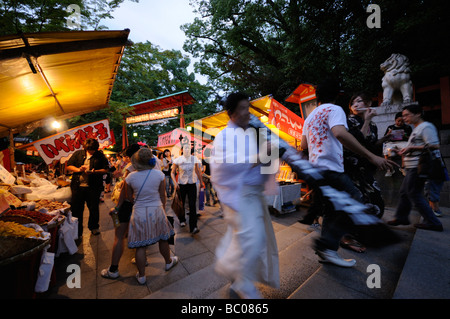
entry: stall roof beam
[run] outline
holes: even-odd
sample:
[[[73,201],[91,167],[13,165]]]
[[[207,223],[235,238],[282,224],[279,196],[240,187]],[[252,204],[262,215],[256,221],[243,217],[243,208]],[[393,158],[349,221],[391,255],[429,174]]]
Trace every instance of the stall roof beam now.
[[[130,43],[127,38],[130,30],[118,31],[72,31],[17,34],[0,37],[0,137],[19,132],[26,133],[46,123],[51,118],[64,119],[98,110],[107,107],[125,47]]]
[[[138,115],[141,114],[154,112],[172,108],[185,106],[190,105],[196,103],[196,101],[190,94],[187,90],[180,92],[141,102],[130,105],[134,108],[134,113]]]
[[[125,37],[85,40],[57,43],[53,43],[8,49],[0,51],[0,60],[5,60],[29,56],[38,57],[45,55],[49,55],[82,51],[99,49],[130,45],[132,42],[127,39],[127,34]]]

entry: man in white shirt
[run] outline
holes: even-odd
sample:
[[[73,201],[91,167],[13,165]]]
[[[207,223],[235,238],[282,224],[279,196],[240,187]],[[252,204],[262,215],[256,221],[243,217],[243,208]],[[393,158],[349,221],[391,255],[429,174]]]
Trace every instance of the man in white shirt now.
[[[274,287],[279,287],[279,276],[278,251],[270,216],[263,192],[271,175],[265,174],[258,160],[259,155],[256,130],[248,126],[250,118],[249,109],[250,105],[248,96],[242,93],[234,93],[228,96],[225,107],[230,118],[227,127],[216,136],[210,165],[211,173],[211,181],[217,193],[223,209],[224,217],[228,224],[227,232],[218,247],[216,254],[218,259],[215,268],[217,272],[231,280],[230,292],[235,292],[241,298],[257,299],[262,297],[253,283],[258,281]]]
[[[313,166],[323,169],[322,173],[330,185],[338,190],[345,191],[353,198],[361,202],[361,194],[348,176],[344,173],[343,154],[343,146],[356,153],[367,158],[372,163],[380,169],[390,169],[396,163],[375,155],[362,146],[347,130],[347,121],[345,111],[339,106],[334,104],[339,92],[339,88],[336,82],[328,80],[317,87],[316,94],[319,106],[311,112],[305,122],[302,135],[301,148],[309,152],[309,160]],[[344,267],[351,267],[357,262],[353,259],[343,259],[337,253],[341,237],[348,231],[350,219],[344,214],[335,211],[329,205],[324,212],[321,237],[316,243],[316,250],[322,262],[327,262]]]
[[[172,170],[171,174],[174,184],[175,190],[180,185],[180,192],[182,201],[184,206],[186,196],[188,197],[189,205],[189,225],[191,234],[195,234],[199,232],[199,228],[197,226],[197,207],[196,203],[197,199],[197,188],[196,184],[198,179],[200,181],[201,187],[204,187],[200,166],[200,162],[196,157],[191,155],[191,148],[189,144],[183,145],[183,155],[173,160]],[[179,216],[180,226],[184,228],[186,220],[185,216]],[[175,176],[178,170],[178,182]]]

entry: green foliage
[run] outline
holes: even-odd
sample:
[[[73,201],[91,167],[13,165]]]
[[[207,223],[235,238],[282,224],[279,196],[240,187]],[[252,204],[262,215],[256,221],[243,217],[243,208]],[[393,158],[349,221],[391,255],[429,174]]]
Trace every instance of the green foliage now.
[[[374,2],[366,0],[213,0],[190,0],[200,17],[182,27],[188,38],[183,48],[201,60],[196,65],[196,71],[209,77],[212,84],[227,91],[243,89],[255,97],[271,94],[281,102],[302,82],[318,84],[324,77],[334,77],[339,79],[348,92],[366,90],[374,94],[380,92],[382,73],[378,66],[393,53],[402,53],[410,58],[415,79],[423,80],[450,73],[448,58],[450,50],[445,44],[450,38],[450,3],[446,0],[403,0],[397,1],[383,0],[375,1],[381,7],[381,29],[368,28],[366,22],[370,14],[366,12],[367,6]]]
[[[81,21],[80,30],[98,30],[107,28],[99,24],[102,19],[113,18],[111,13],[121,5],[125,0],[23,0],[2,0],[0,3],[0,36],[23,33],[59,31],[68,31],[67,18],[73,13],[66,10],[71,4],[80,6]],[[139,0],[129,0],[127,1],[139,2]]]

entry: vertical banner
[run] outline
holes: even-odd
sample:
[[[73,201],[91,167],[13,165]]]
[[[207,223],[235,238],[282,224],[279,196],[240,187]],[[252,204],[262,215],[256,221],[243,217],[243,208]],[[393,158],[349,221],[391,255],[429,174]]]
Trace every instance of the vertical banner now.
[[[109,126],[109,120],[103,120],[80,126],[46,138],[33,143],[41,156],[47,164],[49,164],[56,160],[61,160],[62,163],[69,159],[72,153],[83,148],[84,141],[88,138],[93,138],[98,140],[101,149],[105,148],[113,144],[111,132]]]

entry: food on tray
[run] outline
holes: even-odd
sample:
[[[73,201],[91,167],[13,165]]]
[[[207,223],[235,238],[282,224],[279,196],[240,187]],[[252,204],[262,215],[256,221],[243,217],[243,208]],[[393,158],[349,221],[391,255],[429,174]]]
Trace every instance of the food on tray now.
[[[40,210],[38,209],[44,208],[48,210],[49,211],[53,211],[55,210],[68,208],[71,206],[66,203],[62,203],[60,202],[43,199],[36,201],[35,210]]]
[[[10,210],[5,212],[1,215],[1,217],[5,216],[5,217],[18,215],[19,216],[23,216],[31,218],[36,224],[41,225],[47,224],[49,222],[55,217],[38,211],[18,210]]]
[[[0,236],[9,237],[22,237],[26,238],[33,237],[41,237],[41,233],[32,228],[21,225],[15,222],[6,222],[0,221]]]

